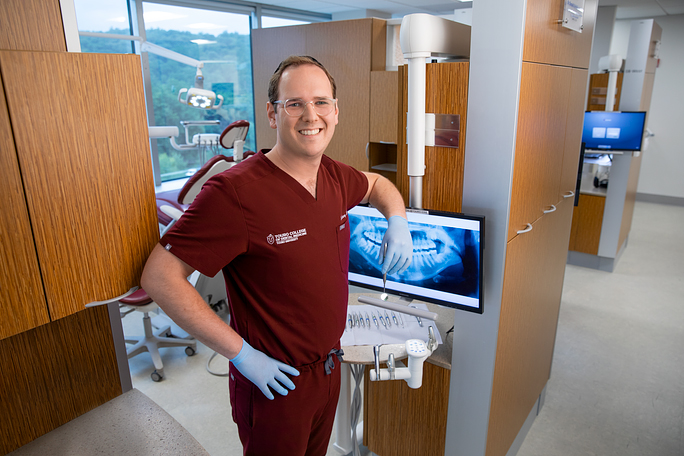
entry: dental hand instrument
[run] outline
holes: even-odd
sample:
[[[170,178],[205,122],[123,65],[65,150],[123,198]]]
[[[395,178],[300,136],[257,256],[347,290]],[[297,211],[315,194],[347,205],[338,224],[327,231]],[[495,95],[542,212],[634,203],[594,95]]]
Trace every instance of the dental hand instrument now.
[[[274,396],[269,387],[278,393],[284,396],[288,394],[287,389],[294,390],[296,385],[284,374],[289,374],[297,377],[299,373],[295,368],[276,360],[253,348],[243,339],[242,347],[239,354],[229,361],[249,380],[259,388],[268,399],[273,400]]]
[[[421,318],[417,315],[415,316],[418,323],[420,327],[423,327],[423,324]],[[413,306],[408,306],[411,307]]]
[[[383,325],[386,328],[384,329],[388,329],[387,326],[387,325],[382,315],[378,312],[378,316],[380,320],[380,321]]]
[[[358,317],[360,322],[360,326],[363,328],[365,328],[365,323],[363,317],[359,311]]]
[[[379,329],[379,325],[376,317],[374,313],[372,312],[371,311],[371,315],[374,323],[377,329]]]
[[[399,326],[399,324],[395,313],[394,312],[394,311],[391,312],[392,316],[392,320],[393,320],[395,325],[398,326]]]
[[[350,314],[348,314],[348,323],[349,329],[352,329],[353,327],[353,322],[352,315]]]
[[[368,313],[366,311],[365,316],[366,323],[368,327],[368,329],[371,329],[370,321]]]
[[[385,319],[387,323],[388,327],[391,327],[391,322],[388,314],[386,310],[385,312]]]

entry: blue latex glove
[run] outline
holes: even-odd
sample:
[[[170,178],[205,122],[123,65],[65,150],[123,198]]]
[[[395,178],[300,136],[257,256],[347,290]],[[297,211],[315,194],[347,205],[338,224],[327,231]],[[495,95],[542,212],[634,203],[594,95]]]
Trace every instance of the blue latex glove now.
[[[388,228],[384,236],[380,247],[379,262],[382,266],[382,274],[386,274],[390,275],[403,272],[408,268],[412,260],[413,248],[412,240],[407,220],[400,216],[393,216],[388,219]]]
[[[290,390],[294,390],[296,385],[284,374],[287,373],[294,376],[298,376],[299,372],[294,368],[288,365],[278,361],[251,347],[247,342],[243,340],[243,344],[241,349],[237,356],[230,361],[245,377],[257,386],[268,399],[273,400],[274,397],[268,386],[278,393],[284,396],[289,392],[282,386],[284,385]]]

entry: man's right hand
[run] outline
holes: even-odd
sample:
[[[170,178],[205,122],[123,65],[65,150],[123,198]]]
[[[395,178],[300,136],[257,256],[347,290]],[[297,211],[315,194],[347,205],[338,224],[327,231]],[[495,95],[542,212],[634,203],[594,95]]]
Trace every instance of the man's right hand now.
[[[278,393],[284,396],[289,393],[282,385],[286,386],[289,390],[294,390],[296,385],[284,374],[286,373],[297,377],[300,373],[294,368],[288,365],[278,361],[251,347],[247,342],[243,340],[243,344],[241,349],[237,356],[229,361],[240,371],[239,372],[258,387],[268,399],[273,400],[274,397],[269,388],[269,386]]]

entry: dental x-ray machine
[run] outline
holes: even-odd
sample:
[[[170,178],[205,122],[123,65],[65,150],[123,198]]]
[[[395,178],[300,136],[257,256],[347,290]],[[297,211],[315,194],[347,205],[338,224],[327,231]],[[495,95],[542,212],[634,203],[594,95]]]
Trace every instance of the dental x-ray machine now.
[[[409,206],[414,209],[422,209],[423,177],[425,173],[425,146],[435,146],[435,114],[426,113],[426,59],[435,57],[468,58],[470,54],[470,26],[427,14],[414,14],[403,17],[400,30],[400,43],[404,58],[408,60],[408,115],[407,120],[408,172],[410,184]],[[409,359],[407,368],[396,361],[393,353],[388,354],[387,369],[380,369],[380,345],[373,346],[374,367],[370,372],[370,381],[405,380],[410,388],[420,388],[422,384],[423,363],[438,346],[433,329],[430,325],[428,342],[418,339],[407,340],[404,347]],[[336,450],[343,454],[359,454],[359,441],[357,425],[361,403],[359,387],[363,366],[352,366],[351,370],[356,382],[352,401],[349,400],[350,386],[349,375],[343,375],[337,417]],[[437,315],[431,312],[422,311],[376,298],[362,296],[357,299],[364,303],[416,316],[435,320]]]

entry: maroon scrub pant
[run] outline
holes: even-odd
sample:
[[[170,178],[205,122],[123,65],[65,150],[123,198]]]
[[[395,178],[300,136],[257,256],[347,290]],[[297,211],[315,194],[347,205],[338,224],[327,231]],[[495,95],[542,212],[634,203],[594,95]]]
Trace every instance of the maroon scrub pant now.
[[[332,430],[340,389],[340,375],[339,360],[335,358],[335,366],[330,375],[326,375],[323,362],[297,368],[301,375],[291,378],[296,387],[286,397],[274,392],[274,400],[267,399],[259,389],[231,365],[229,382],[232,417],[237,425],[245,456],[325,456]]]

